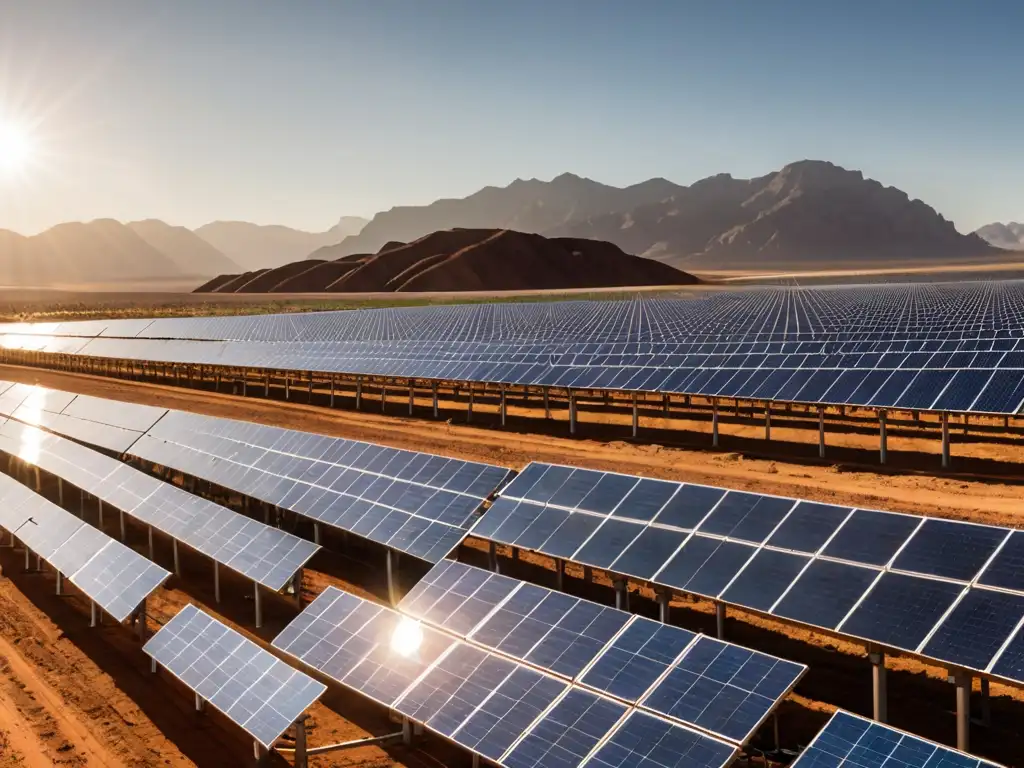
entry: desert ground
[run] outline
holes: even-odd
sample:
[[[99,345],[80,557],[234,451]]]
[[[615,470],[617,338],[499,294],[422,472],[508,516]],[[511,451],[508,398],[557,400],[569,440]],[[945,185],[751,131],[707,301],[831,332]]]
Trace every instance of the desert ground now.
[[[855,429],[829,435],[830,448],[846,459],[812,460],[805,457],[803,431],[774,426],[770,456],[756,449],[761,428],[756,422],[722,423],[723,451],[713,451],[685,443],[709,444],[698,425],[644,415],[644,441],[623,439],[618,424],[601,424],[593,414],[583,414],[578,436],[570,440],[563,421],[544,431],[527,410],[512,403],[506,428],[501,430],[496,412],[479,403],[471,425],[454,407],[432,420],[427,401],[411,419],[394,406],[391,413],[327,409],[318,406],[0,365],[0,378],[106,397],[371,441],[520,468],[533,459],[803,497],[816,500],[1018,526],[1023,513],[1020,471],[938,473],[933,437],[890,438],[895,465],[883,474],[870,465],[878,437]],[[0,672],[0,766],[230,766],[251,764],[251,746],[235,726],[215,714],[196,715],[187,692],[165,675],[154,681],[136,639],[123,627],[88,628],[86,601],[53,595],[52,576],[24,572],[21,556],[0,550],[0,561],[8,578],[0,580]],[[780,711],[780,730],[784,746],[806,744],[836,706],[870,715],[871,677],[863,646],[730,610],[726,639],[810,665],[810,671]],[[253,631],[251,597],[241,584],[226,582],[223,602],[215,604],[208,562],[186,558],[182,578],[173,578],[149,608],[151,629],[192,601],[266,646],[295,612],[284,600],[268,602],[264,629]],[[889,660],[889,711],[892,724],[944,743],[954,742],[954,687],[947,682],[945,671],[904,656]],[[386,600],[382,550],[330,538],[307,572],[302,590],[308,602],[328,583],[374,599]],[[391,732],[394,728],[380,708],[334,686],[312,712],[311,746]],[[972,726],[972,751],[1010,766],[1024,765],[1020,723],[1024,721],[1024,690],[992,685],[991,724]],[[312,766],[468,766],[466,755],[428,737],[417,749],[369,747],[312,758]],[[1020,436],[993,444],[985,438],[954,444],[958,460],[992,461],[1004,469],[1024,460]],[[675,599],[672,622],[692,629],[714,632],[713,608],[708,602]],[[609,582],[599,577],[590,585],[570,566],[566,590],[607,603],[614,602]],[[552,563],[540,556],[525,556],[517,563],[506,561],[511,572],[553,586]],[[633,584],[631,609],[656,616],[651,593]],[[465,561],[486,564],[484,544],[470,539],[458,555]],[[426,569],[403,560],[402,579],[407,590]],[[158,541],[157,560],[169,562],[170,543]],[[770,747],[770,727],[754,745]],[[141,529],[135,545],[145,547]]]

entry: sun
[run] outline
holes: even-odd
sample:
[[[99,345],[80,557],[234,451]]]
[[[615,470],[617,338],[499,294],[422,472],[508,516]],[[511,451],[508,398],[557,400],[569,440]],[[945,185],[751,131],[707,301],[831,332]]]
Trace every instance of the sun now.
[[[20,124],[11,122],[0,122],[0,176],[19,176],[28,168],[33,159],[35,148],[33,138],[28,130]]]

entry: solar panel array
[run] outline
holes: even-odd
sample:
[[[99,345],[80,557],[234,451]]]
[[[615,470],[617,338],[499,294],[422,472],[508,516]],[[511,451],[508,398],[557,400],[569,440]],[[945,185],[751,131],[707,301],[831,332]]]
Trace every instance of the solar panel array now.
[[[995,764],[941,745],[932,743],[882,724],[840,710],[835,713],[824,728],[793,764],[795,768],[917,768],[999,768]]]
[[[0,414],[14,417],[20,420],[117,453],[124,453],[148,429],[166,413],[166,409],[143,405],[123,403],[85,395],[81,395],[12,382],[0,382]]]
[[[326,686],[284,663],[254,643],[190,603],[181,610],[144,645],[142,650],[182,682],[268,748],[325,692]]]
[[[327,676],[502,766],[640,765],[669,767],[726,765],[807,668],[727,644],[448,560],[437,565],[395,611],[329,587],[275,639],[274,646]],[[513,622],[502,608],[519,594],[541,599],[535,610]]]
[[[462,541],[482,504],[510,474],[505,468],[339,438],[171,410],[131,448],[131,454],[213,482],[317,521],[361,536],[431,563],[440,560]]]
[[[717,292],[687,298],[423,307],[284,315],[7,325],[0,328],[2,346],[96,357],[212,365],[609,390],[683,393],[715,397],[958,412],[1017,413],[1024,403],[1024,282],[1005,281],[961,284],[757,289]]]
[[[242,575],[275,591],[282,590],[319,548],[316,544],[252,519],[148,475],[117,460],[61,437],[11,419],[0,427],[0,450],[20,458],[68,482],[144,524],[170,536]]]
[[[1024,531],[956,521],[837,506],[801,500],[533,462],[506,487],[473,532],[474,536],[572,561],[995,676],[1024,684]]]
[[[169,577],[169,572],[57,506],[7,475],[0,474],[0,526],[16,536],[32,551],[62,574],[96,604],[118,621],[123,621],[139,606],[141,602]]]

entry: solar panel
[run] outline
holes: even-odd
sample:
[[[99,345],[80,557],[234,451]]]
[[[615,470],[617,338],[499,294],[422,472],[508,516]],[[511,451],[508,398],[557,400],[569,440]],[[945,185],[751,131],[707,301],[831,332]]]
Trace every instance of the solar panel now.
[[[184,684],[227,716],[268,749],[326,690],[326,686],[289,666],[244,637],[189,603],[179,612],[144,645],[143,650]]]
[[[953,768],[999,768],[994,764],[950,748],[932,743],[885,725],[839,710],[833,716],[793,764],[797,768],[886,768],[897,765],[909,768]]]
[[[779,699],[787,695],[806,671],[806,667],[706,637],[700,637],[641,702],[644,707],[690,723],[737,743],[745,743],[774,709]]]
[[[734,746],[641,711],[632,711],[585,764],[594,768],[716,768],[730,765],[737,751]]]
[[[282,590],[320,547],[280,529],[269,526],[147,475],[115,459],[56,435],[43,432],[33,427],[11,421],[0,428],[0,449],[13,451],[28,443],[33,446],[29,462],[77,486],[86,492],[137,520],[174,538],[244,576],[275,591]]]
[[[274,646],[321,673],[387,707],[392,707],[405,690],[454,644],[454,639],[388,608],[374,604],[329,586],[274,639]]]
[[[94,602],[119,622],[123,621],[137,608],[139,604],[170,576],[169,572],[35,493],[8,476],[0,473],[0,525],[16,535],[32,550],[64,576]]]
[[[438,562],[460,543],[475,520],[477,510],[510,473],[505,468],[249,423],[170,411],[131,448],[134,455],[219,484],[325,524],[351,532],[429,562]]]
[[[953,663],[961,667],[984,671],[1024,619],[1024,596],[971,587],[963,596],[952,611],[939,625],[921,651],[928,656]]]

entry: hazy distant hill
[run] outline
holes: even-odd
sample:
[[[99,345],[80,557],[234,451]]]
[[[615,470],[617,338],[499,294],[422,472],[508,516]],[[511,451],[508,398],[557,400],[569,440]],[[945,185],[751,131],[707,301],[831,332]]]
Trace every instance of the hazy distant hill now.
[[[27,237],[5,230],[0,230],[0,284],[11,285],[40,286],[181,277],[182,271],[172,258],[155,248],[130,228],[114,220],[102,219],[86,223],[74,222],[58,225],[38,235]]]
[[[354,253],[374,252],[390,241],[409,242],[437,230],[456,227],[509,228],[535,233],[610,241],[629,253],[646,256],[688,268],[710,270],[948,261],[993,255],[991,247],[976,235],[963,235],[933,209],[901,191],[830,163],[809,160],[794,163],[758,179],[736,179],[726,173],[704,179],[686,187],[659,178],[621,189],[565,173],[550,182],[517,180],[505,188],[488,187],[461,200],[441,200],[427,206],[397,208],[376,215],[359,235],[312,253],[309,258],[328,260]]]
[[[802,160],[761,178],[742,180],[723,175],[706,179],[661,202],[629,211],[571,223],[557,234],[609,239],[631,252],[693,269],[714,270],[919,262],[938,262],[992,255],[992,247],[975,235],[961,235],[952,224],[923,202],[909,199],[906,193],[830,163]]]
[[[126,225],[149,244],[170,258],[184,275],[206,276],[239,270],[240,266],[193,232],[183,227],[169,225],[162,221],[150,219],[142,221],[130,222]]]
[[[245,269],[251,270],[277,267],[289,262],[304,258],[320,247],[341,242],[345,238],[360,232],[367,220],[356,217],[342,217],[336,225],[326,232],[312,233],[276,225],[259,225],[246,222],[230,221],[219,221],[204,225],[195,230],[196,234]]]
[[[611,243],[567,238],[551,238],[503,229],[457,229],[436,232],[407,244],[392,242],[375,254],[344,256],[336,260],[302,260],[271,270],[255,271],[239,276],[221,275],[196,291],[254,293],[281,292],[369,292],[420,291],[441,292],[558,289],[621,286],[682,285],[696,282],[695,277],[663,263],[628,255]]]
[[[992,245],[1001,248],[1012,250],[1024,250],[1024,223],[1010,222],[1008,223],[993,223],[980,228],[974,233]]]
[[[663,179],[654,179],[624,188],[618,188],[567,173],[548,181],[518,179],[506,187],[486,187],[464,199],[443,199],[422,207],[397,207],[378,214],[357,235],[334,243],[326,251],[309,253],[310,258],[331,259],[354,253],[374,253],[390,241],[409,242],[441,229],[468,228],[511,229],[523,232],[542,233],[571,222],[614,211],[623,211],[664,199],[682,188]]]

